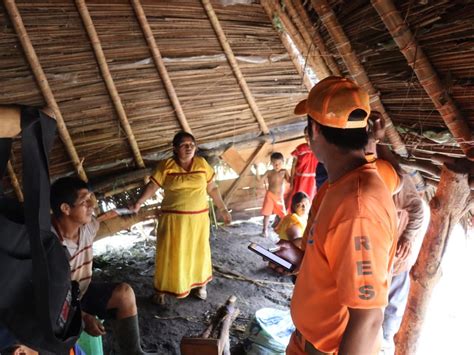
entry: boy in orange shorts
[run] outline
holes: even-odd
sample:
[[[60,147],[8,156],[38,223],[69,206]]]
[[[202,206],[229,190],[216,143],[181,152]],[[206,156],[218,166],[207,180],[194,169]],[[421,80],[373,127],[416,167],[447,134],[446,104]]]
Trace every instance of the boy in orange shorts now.
[[[273,152],[270,157],[273,170],[268,170],[261,178],[258,174],[258,169],[257,172],[257,181],[265,180],[267,191],[264,200],[261,212],[263,216],[263,228],[262,235],[266,238],[268,235],[269,218],[272,214],[276,214],[279,218],[283,218],[286,214],[283,196],[284,192],[284,181],[290,182],[290,177],[288,171],[283,168],[284,158],[282,154],[278,152]]]

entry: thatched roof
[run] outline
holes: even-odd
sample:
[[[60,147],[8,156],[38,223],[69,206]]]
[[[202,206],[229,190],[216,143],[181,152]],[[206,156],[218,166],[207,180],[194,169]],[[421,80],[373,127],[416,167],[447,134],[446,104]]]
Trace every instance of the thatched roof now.
[[[137,1],[115,0],[66,1],[62,0],[24,1],[5,0],[0,13],[1,34],[0,42],[0,104],[25,104],[39,106],[55,101],[71,138],[69,151],[59,138],[54,147],[51,162],[51,175],[55,177],[75,173],[77,164],[82,163],[85,174],[91,179],[134,170],[141,166],[140,157],[148,168],[170,150],[170,142],[175,132],[183,128],[183,117],[200,143],[233,142],[265,132],[265,124],[272,133],[276,128],[303,121],[292,114],[293,106],[306,94],[308,82],[301,78],[302,71],[285,41],[287,32],[318,75],[334,73],[334,60],[339,72],[352,76],[339,51],[342,43],[336,43],[309,1],[242,1],[214,0],[210,2],[225,37],[242,77],[231,66],[232,59],[223,47],[209,12],[204,5],[208,0]],[[329,4],[371,82],[391,120],[400,128],[408,150],[423,148],[424,152],[439,151],[464,157],[459,145],[441,144],[427,137],[448,129],[446,124],[371,3],[367,0],[335,1]],[[464,120],[469,124],[474,120],[473,45],[474,2],[468,1],[403,1],[395,1],[396,7],[431,63],[443,86],[459,109]],[[11,11],[12,4],[16,4],[28,36],[52,92],[52,97],[47,97],[32,69],[32,59],[16,32]],[[169,79],[168,84],[157,68],[152,47],[145,38],[143,24],[137,20],[136,3],[141,4]],[[104,62],[100,68],[100,55],[91,43],[91,26],[78,11],[82,7],[89,11],[92,27],[102,48]],[[315,41],[316,33],[321,36],[318,48],[324,59],[314,58],[315,48],[308,40]],[[12,158],[14,171],[21,171],[20,155],[16,149]],[[170,85],[175,92],[182,114],[170,97]],[[77,150],[77,160],[71,159],[70,148]],[[305,10],[296,17],[295,10]],[[110,75],[107,87],[107,70]],[[302,27],[306,26],[306,37]]]

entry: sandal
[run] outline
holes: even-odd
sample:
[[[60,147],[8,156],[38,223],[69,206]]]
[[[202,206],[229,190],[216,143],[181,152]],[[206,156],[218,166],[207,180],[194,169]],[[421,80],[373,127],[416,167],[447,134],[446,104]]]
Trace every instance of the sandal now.
[[[153,304],[160,305],[165,305],[166,303],[166,294],[161,292],[155,292],[150,296],[150,300]]]
[[[207,292],[206,285],[203,286],[195,289],[194,294],[194,296],[202,300],[206,300],[207,298]]]

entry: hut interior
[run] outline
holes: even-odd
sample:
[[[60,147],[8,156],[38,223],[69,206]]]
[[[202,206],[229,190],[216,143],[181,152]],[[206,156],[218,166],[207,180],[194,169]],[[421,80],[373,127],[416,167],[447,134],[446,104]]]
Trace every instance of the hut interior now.
[[[199,151],[217,170],[219,188],[236,221],[258,217],[265,190],[255,179],[255,167],[267,166],[271,152],[281,152],[290,161],[291,151],[302,142],[306,118],[294,116],[293,109],[315,83],[331,75],[348,76],[370,93],[372,109],[381,112],[387,124],[385,144],[398,154],[400,162],[415,179],[418,188],[431,203],[432,220],[422,251],[424,266],[419,263],[414,268],[422,275],[419,289],[409,299],[421,309],[427,309],[419,297],[427,289],[431,290],[439,277],[441,260],[454,227],[460,220],[469,235],[473,213],[471,196],[474,149],[470,128],[474,121],[474,2],[469,0],[130,0],[4,0],[0,6],[0,106],[23,105],[49,108],[58,123],[58,134],[50,158],[50,178],[76,175],[89,182],[96,196],[98,213],[114,207],[125,207],[136,199],[156,163],[172,155],[171,142],[174,134],[181,130],[193,133],[199,144]],[[147,322],[144,331],[145,343],[157,346],[164,353],[178,353],[180,337],[199,330],[209,311],[228,297],[225,281],[238,288],[239,282],[251,285],[248,297],[260,287],[262,299],[246,303],[231,332],[233,349],[237,351],[245,323],[251,313],[268,303],[288,308],[292,290],[288,280],[257,268],[262,264],[245,259],[249,268],[258,269],[257,275],[246,267],[242,272],[232,272],[240,258],[213,257],[224,267],[216,270],[216,294],[197,312],[195,303],[160,309],[149,304],[145,295],[151,289],[150,272],[144,272],[135,280],[142,320]],[[6,194],[22,199],[22,167],[20,140],[15,138],[7,176],[2,181]],[[249,236],[257,238],[255,228],[243,223],[244,232],[237,232],[235,228],[218,228],[211,245],[222,254],[230,244],[242,249]],[[415,309],[402,327],[401,354],[412,354],[424,320]],[[131,228],[131,224],[152,218],[160,204],[157,200],[130,221],[111,221],[102,232],[106,236]],[[0,117],[3,132],[11,125],[5,118]],[[141,263],[148,269],[153,261],[153,255]],[[228,233],[242,236],[236,241],[230,242]],[[436,265],[432,273],[426,277],[428,265]],[[122,272],[131,264],[123,261]],[[97,277],[112,277],[104,272]]]

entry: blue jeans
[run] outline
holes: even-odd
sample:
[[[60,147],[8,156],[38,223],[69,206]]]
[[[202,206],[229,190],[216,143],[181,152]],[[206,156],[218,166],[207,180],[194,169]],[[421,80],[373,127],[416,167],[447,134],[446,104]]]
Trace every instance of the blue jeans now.
[[[389,302],[384,312],[383,331],[383,343],[382,348],[384,352],[384,355],[394,354],[395,349],[394,338],[400,327],[405,310],[409,294],[410,282],[409,272],[407,271],[394,276],[393,276],[389,294]]]

